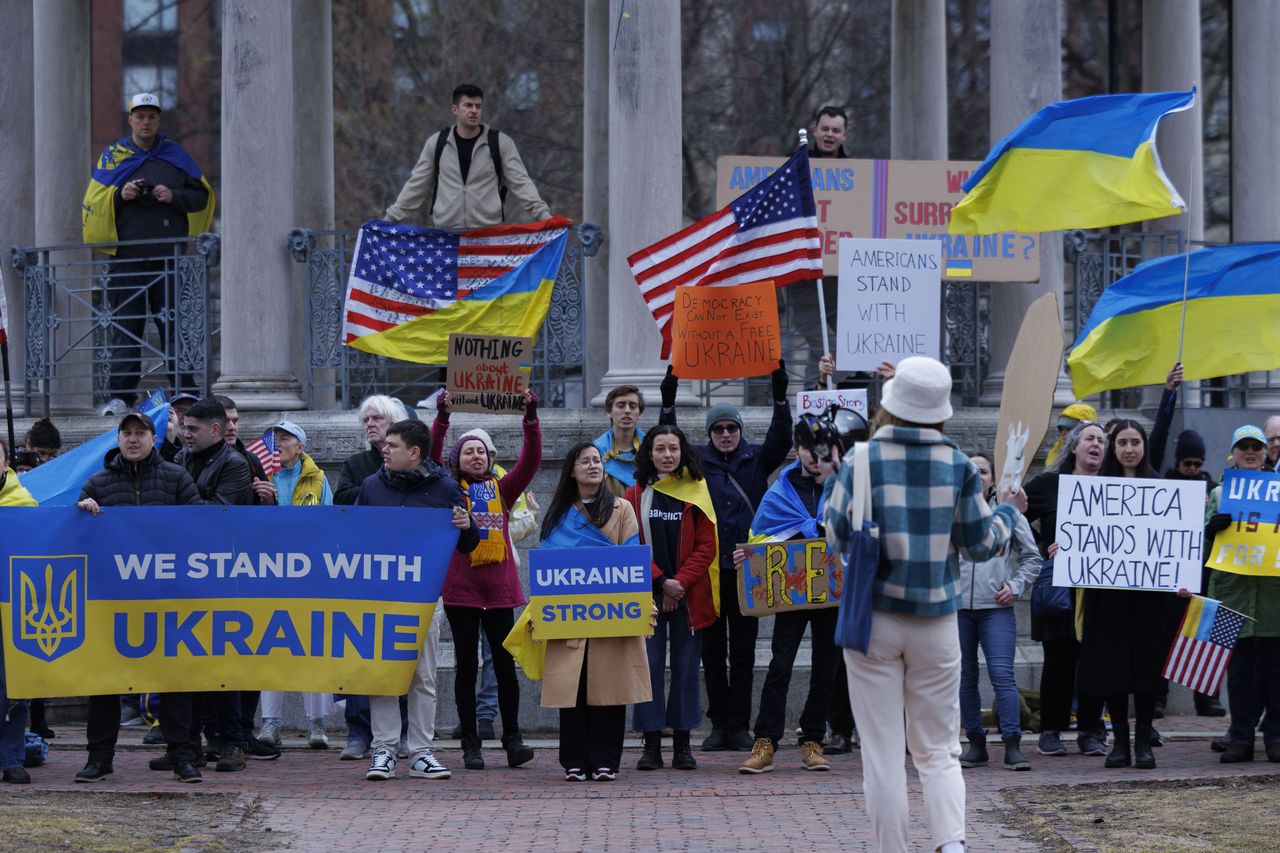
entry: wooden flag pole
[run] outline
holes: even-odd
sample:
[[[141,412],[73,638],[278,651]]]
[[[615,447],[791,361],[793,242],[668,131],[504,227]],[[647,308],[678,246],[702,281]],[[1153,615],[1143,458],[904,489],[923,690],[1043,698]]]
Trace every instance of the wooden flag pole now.
[[[827,312],[822,278],[818,278],[814,283],[816,288],[820,319],[820,331],[822,339],[824,357],[831,357],[830,341],[828,337]],[[805,127],[798,130],[801,147],[808,147],[808,135]],[[834,376],[827,376],[827,390],[835,390]]]

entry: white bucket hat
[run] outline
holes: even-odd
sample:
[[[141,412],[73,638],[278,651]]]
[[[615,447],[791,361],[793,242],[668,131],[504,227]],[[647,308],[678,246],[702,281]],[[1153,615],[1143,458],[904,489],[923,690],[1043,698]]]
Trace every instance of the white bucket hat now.
[[[944,422],[953,415],[950,399],[952,381],[950,370],[939,361],[928,357],[908,357],[898,363],[894,377],[885,383],[880,404],[883,409],[901,419],[920,424],[932,424]]]

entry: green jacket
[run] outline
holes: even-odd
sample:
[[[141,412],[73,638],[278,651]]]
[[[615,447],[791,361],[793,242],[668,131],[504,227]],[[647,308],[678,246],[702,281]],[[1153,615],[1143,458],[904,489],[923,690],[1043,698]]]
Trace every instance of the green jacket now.
[[[1265,577],[1210,570],[1206,595],[1221,602],[1226,606],[1251,617],[1253,621],[1247,621],[1241,633],[1242,638],[1280,636],[1280,577]],[[1210,495],[1206,515],[1206,519],[1217,513],[1222,486],[1217,486]]]

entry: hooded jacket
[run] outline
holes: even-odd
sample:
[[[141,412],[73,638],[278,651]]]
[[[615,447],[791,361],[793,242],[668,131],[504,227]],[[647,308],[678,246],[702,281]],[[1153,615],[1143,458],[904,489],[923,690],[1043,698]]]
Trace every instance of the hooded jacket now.
[[[159,450],[153,449],[147,457],[135,463],[127,462],[118,448],[112,450],[105,456],[103,469],[93,474],[83,485],[79,500],[92,499],[101,507],[122,506],[153,506],[199,504],[205,504],[188,470],[178,465],[164,460]]]

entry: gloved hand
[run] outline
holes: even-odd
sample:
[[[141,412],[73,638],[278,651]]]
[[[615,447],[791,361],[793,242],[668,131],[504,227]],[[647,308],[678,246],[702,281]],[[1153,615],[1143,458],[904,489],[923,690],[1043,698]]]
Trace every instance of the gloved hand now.
[[[660,384],[661,400],[661,405],[663,409],[669,409],[674,407],[677,395],[679,379],[673,372],[673,368],[669,363],[666,374]]]
[[[789,379],[785,369],[785,362],[780,358],[778,368],[773,371],[770,375],[774,403],[785,403],[787,399],[786,395]]]
[[[1224,530],[1230,526],[1233,520],[1231,515],[1227,513],[1218,513],[1211,516],[1206,526],[1208,532],[1215,534]]]
[[[436,405],[437,415],[437,419],[444,423],[448,423],[450,419],[451,396],[447,389],[441,389],[437,396]]]
[[[527,389],[525,393],[525,411],[524,420],[531,422],[537,420],[537,412],[539,401],[536,395],[531,389]]]

